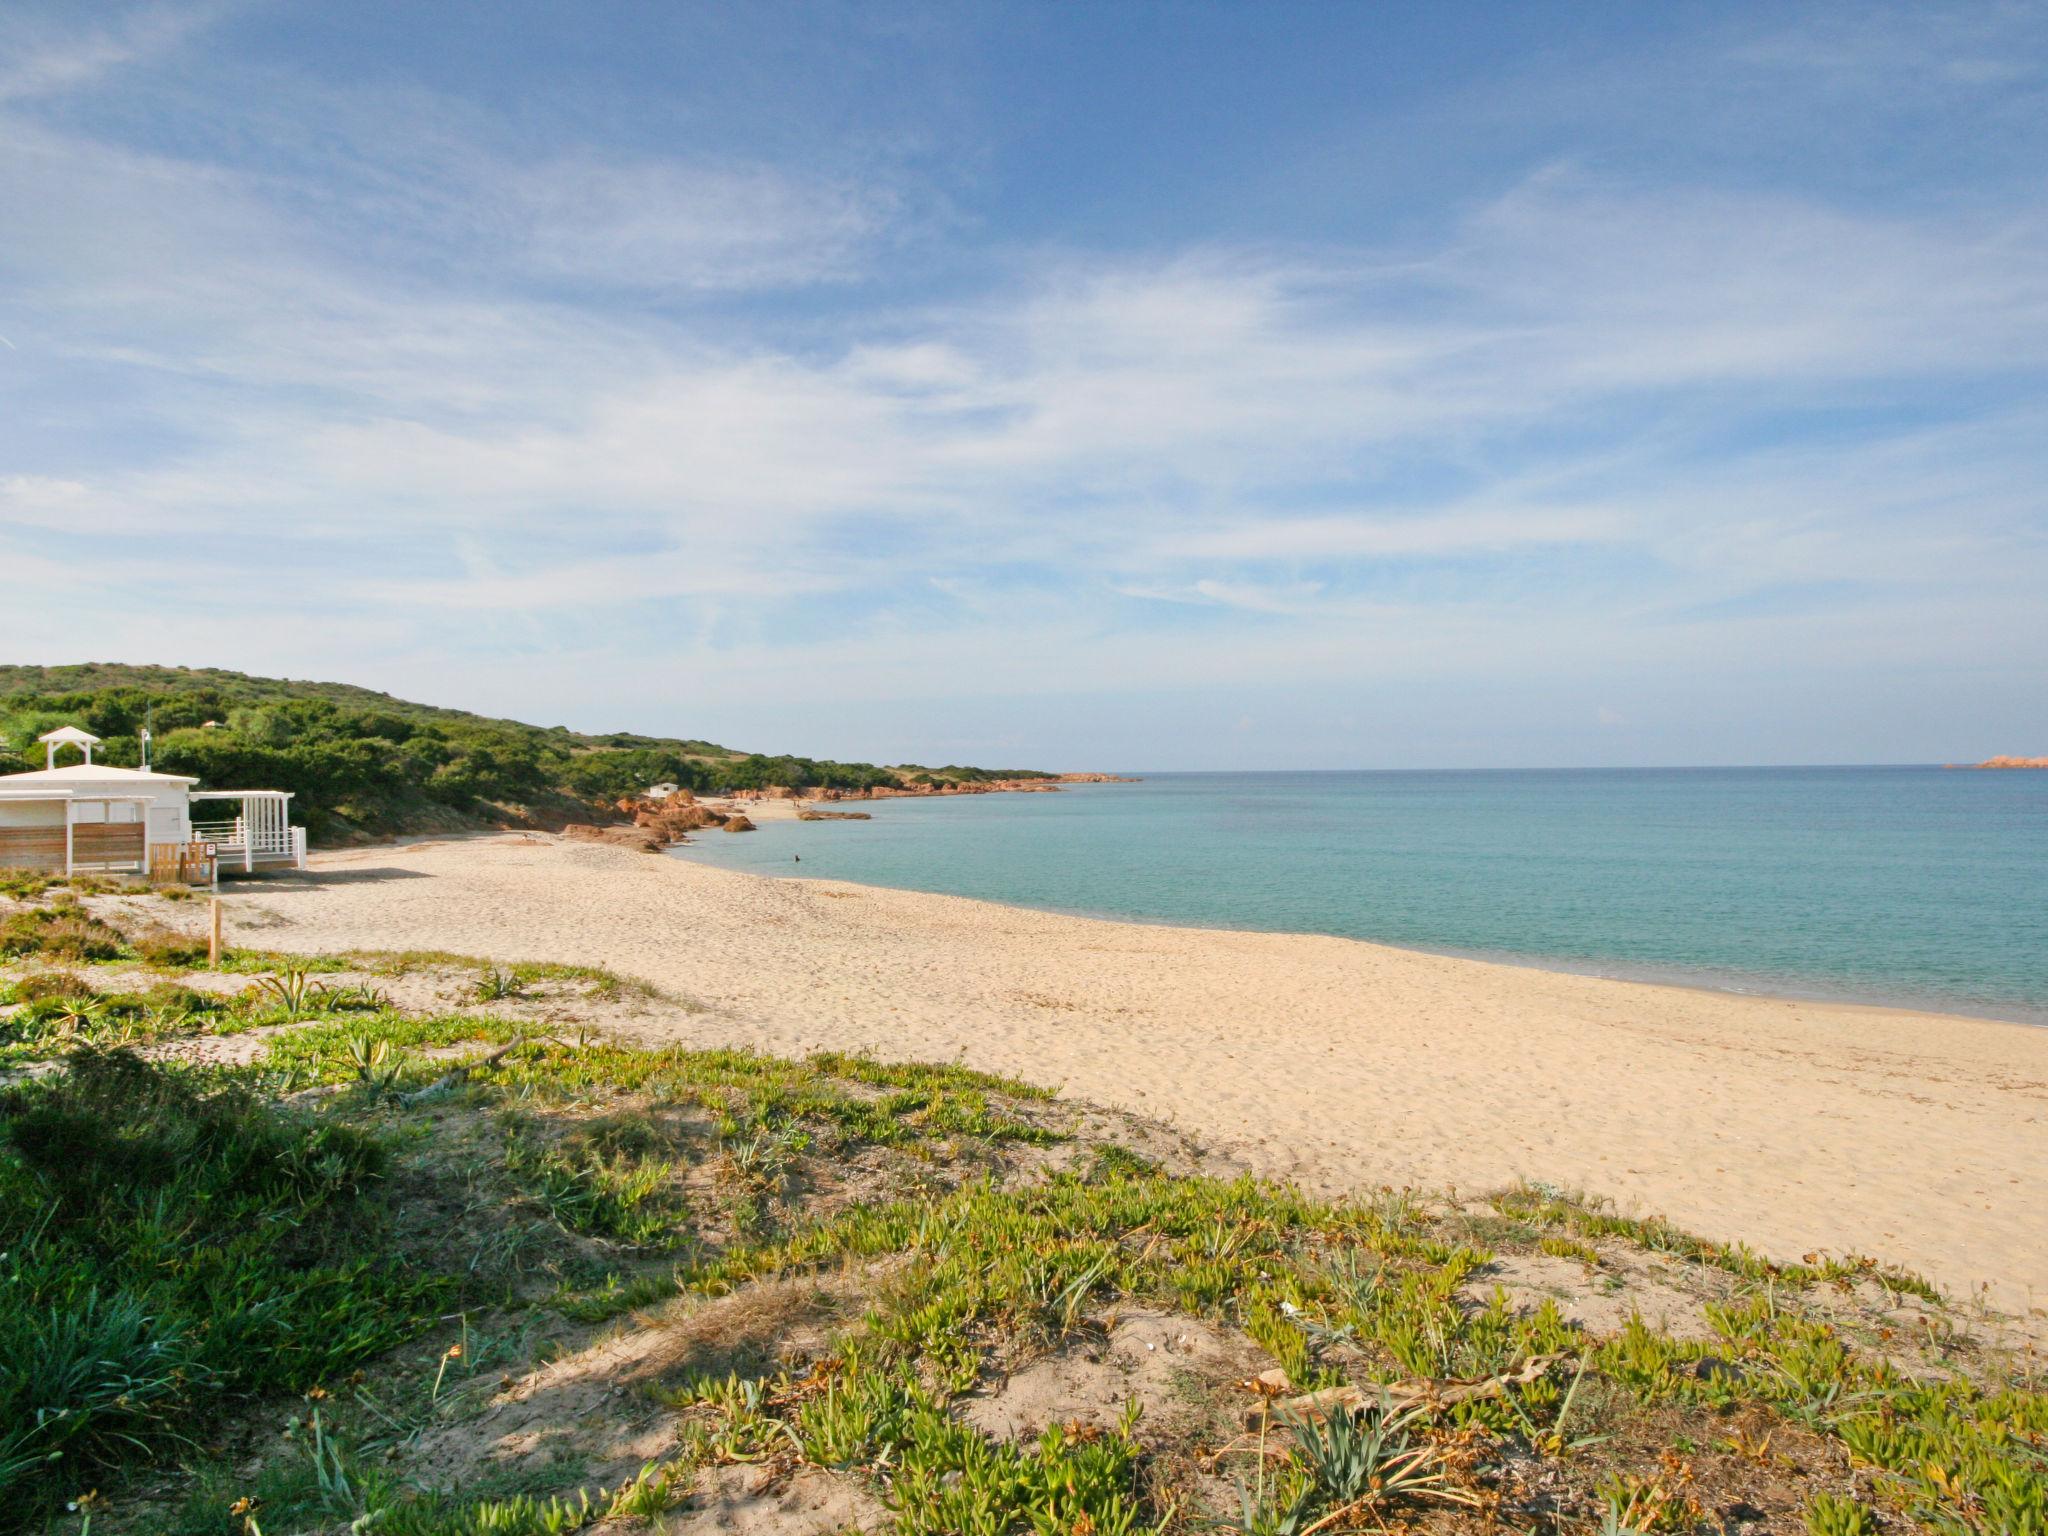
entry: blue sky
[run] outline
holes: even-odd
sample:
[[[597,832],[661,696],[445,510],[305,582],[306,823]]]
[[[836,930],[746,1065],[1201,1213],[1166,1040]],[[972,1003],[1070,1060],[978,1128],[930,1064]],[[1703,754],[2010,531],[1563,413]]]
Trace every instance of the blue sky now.
[[[0,7],[0,645],[9,660],[148,660],[337,679],[546,723],[680,733],[817,756],[1138,768],[1916,761],[2048,748],[2048,9],[2037,5],[1008,5],[14,4]]]

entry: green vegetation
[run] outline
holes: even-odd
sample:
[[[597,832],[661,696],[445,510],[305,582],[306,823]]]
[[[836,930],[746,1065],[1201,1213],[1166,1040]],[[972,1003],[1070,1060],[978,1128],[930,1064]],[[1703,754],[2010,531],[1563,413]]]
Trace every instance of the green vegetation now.
[[[67,961],[113,960],[129,952],[122,935],[73,900],[62,900],[49,906],[17,912],[0,921],[0,957],[11,959],[32,955]]]
[[[645,982],[624,978],[602,968],[553,962],[517,962],[505,967],[486,959],[438,950],[404,951],[352,951],[343,956],[304,958],[299,963],[336,968],[356,967],[381,976],[400,977],[424,971],[467,970],[478,975],[472,993],[480,998],[487,989],[503,997],[520,997],[532,984],[546,982],[572,982],[582,984],[590,993],[612,999],[628,994],[649,999],[661,995]]]
[[[168,896],[171,900],[190,899],[190,888],[174,886],[153,887],[143,882],[125,877],[84,874],[69,876],[43,871],[0,867],[0,896],[20,900],[38,899],[52,889],[64,889],[73,897],[106,894],[155,894]]]
[[[959,765],[949,765],[933,768],[913,764],[900,766],[895,770],[905,781],[936,783],[983,783],[1006,780],[1040,780],[1054,778],[1058,775],[1035,769],[988,769]]]
[[[451,1299],[452,1282],[408,1267],[389,1244],[375,1191],[386,1167],[382,1145],[346,1123],[303,1116],[209,1074],[86,1051],[72,1056],[61,1074],[15,1085],[0,1093],[0,1506],[17,1507],[60,1486],[85,1485],[101,1466],[189,1438],[204,1411],[225,1396],[310,1387],[396,1344]]]
[[[1888,1289],[1932,1300],[1940,1299],[1932,1286],[1921,1277],[1858,1257],[1831,1259],[1816,1257],[1810,1262],[1790,1264],[1768,1261],[1743,1244],[1719,1244],[1700,1239],[1661,1219],[1624,1217],[1542,1187],[1526,1186],[1496,1199],[1495,1206],[1504,1214],[1545,1228],[1566,1227],[1579,1238],[1622,1237],[1647,1250],[1719,1268],[1746,1279],[1808,1286],[1824,1281],[1841,1282],[1869,1276]],[[1583,1244],[1563,1240],[1543,1246],[1544,1252],[1584,1257]]]
[[[0,774],[43,767],[36,736],[57,725],[76,724],[104,738],[100,759],[129,767],[139,762],[139,733],[147,722],[154,728],[153,767],[197,777],[206,786],[289,789],[314,841],[489,822],[585,819],[594,808],[666,781],[705,793],[784,786],[852,790],[905,783],[905,774],[878,765],[739,753],[704,741],[620,734],[592,735],[417,704],[348,685],[257,678],[217,669],[88,664],[62,667],[0,666]],[[950,767],[916,772],[961,781],[1033,774]]]
[[[50,968],[40,944],[0,974],[0,1064],[37,1062],[0,1089],[0,1528],[174,1536],[269,1536],[342,1529],[427,1536],[539,1535],[680,1514],[713,1483],[746,1506],[803,1477],[843,1490],[850,1520],[918,1536],[1028,1533],[1693,1532],[1756,1526],[1834,1536],[1926,1529],[1954,1536],[2048,1536],[2048,1402],[2034,1360],[1995,1348],[1921,1280],[1855,1258],[1783,1264],[1536,1186],[1501,1192],[1486,1209],[1391,1192],[1347,1200],[1192,1169],[1173,1138],[1130,1122],[1128,1146],[1040,1088],[961,1067],[622,1044],[599,1027],[626,985],[599,972],[423,953],[272,961],[229,986],[139,963],[136,943],[91,910],[124,955]],[[1694,1298],[1694,1325],[1664,1333],[1625,1311],[1631,1273]],[[1515,1263],[1554,1275],[1565,1257],[1582,1288],[1510,1293]],[[463,1012],[400,1010],[381,988],[462,1000]],[[1574,1320],[1573,1301],[1622,1301],[1597,1332]],[[236,1066],[186,1063],[237,1034]],[[495,1460],[494,1436],[516,1433],[531,1450]]]
[[[40,971],[8,985],[0,994],[0,1005],[17,1004],[0,1022],[0,1065],[48,1059],[82,1046],[115,1049],[200,1031],[228,1034],[380,1009],[388,1005],[379,993],[366,986],[330,986],[311,981],[303,970],[270,974],[240,993],[223,993],[159,981],[139,991],[96,987],[81,975],[66,971]]]

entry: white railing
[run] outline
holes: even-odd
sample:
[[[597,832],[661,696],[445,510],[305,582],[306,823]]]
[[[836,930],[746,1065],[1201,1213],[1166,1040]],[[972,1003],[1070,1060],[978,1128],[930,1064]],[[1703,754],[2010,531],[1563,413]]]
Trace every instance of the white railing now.
[[[275,792],[194,791],[191,798],[196,813],[202,801],[223,810],[233,808],[237,813],[231,818],[193,819],[191,832],[195,840],[212,843],[227,862],[238,863],[245,872],[253,871],[259,859],[267,864],[285,862],[304,869],[304,831],[289,824],[289,795]]]
[[[231,821],[202,823],[195,820],[191,825],[191,836],[194,841],[215,843],[223,851],[231,848],[240,852],[246,835],[246,825],[241,819]]]
[[[193,841],[215,843],[222,852],[242,852],[245,848],[253,854],[290,856],[295,853],[294,829],[288,826],[271,828],[257,826],[252,833],[246,820],[238,817],[235,821],[210,823],[194,822],[191,829]]]

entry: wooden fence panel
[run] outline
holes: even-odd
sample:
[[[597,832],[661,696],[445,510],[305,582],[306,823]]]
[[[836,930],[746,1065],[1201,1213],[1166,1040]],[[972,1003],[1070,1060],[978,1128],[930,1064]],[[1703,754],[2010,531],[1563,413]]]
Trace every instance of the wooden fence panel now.
[[[74,865],[122,863],[142,867],[145,849],[145,830],[142,822],[128,823],[79,823],[72,828]]]
[[[40,827],[0,828],[0,868],[14,868],[61,872],[65,865],[65,834],[62,826]]]
[[[156,884],[210,885],[215,879],[215,861],[205,842],[151,844],[149,852],[149,880]]]

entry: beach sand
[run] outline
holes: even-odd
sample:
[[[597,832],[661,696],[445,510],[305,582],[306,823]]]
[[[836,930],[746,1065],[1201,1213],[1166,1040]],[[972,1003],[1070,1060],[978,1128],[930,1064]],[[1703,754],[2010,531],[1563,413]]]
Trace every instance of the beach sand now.
[[[1624,1212],[1662,1215],[1698,1233],[1793,1259],[1811,1250],[1869,1253],[2016,1312],[2048,1303],[2048,1029],[1972,1019],[1639,984],[1426,954],[1338,938],[1186,929],[1083,919],[936,895],[741,874],[668,857],[520,835],[316,854],[312,874],[228,888],[232,941],[293,950],[438,948],[508,960],[553,960],[609,966],[702,1006],[653,1011],[649,1030],[682,1043],[746,1045],[789,1054],[830,1047],[896,1059],[959,1060],[1169,1121],[1253,1169],[1330,1192],[1391,1185],[1482,1192],[1522,1178],[1611,1197]]]

